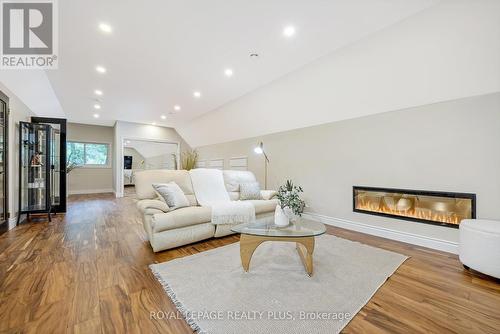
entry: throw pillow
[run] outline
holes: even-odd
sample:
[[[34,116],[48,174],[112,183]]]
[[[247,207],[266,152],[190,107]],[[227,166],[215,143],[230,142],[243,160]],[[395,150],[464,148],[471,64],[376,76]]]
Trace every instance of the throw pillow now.
[[[251,182],[247,183],[241,183],[240,186],[240,200],[258,200],[262,199],[259,183],[257,182]]]
[[[151,184],[159,196],[159,198],[165,202],[171,210],[174,210],[182,207],[186,207],[190,205],[189,201],[185,195],[180,187],[174,182],[171,182],[163,184]]]

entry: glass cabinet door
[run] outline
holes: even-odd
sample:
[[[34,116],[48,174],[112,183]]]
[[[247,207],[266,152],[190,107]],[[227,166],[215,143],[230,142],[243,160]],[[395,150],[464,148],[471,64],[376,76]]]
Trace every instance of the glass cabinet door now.
[[[48,200],[47,196],[50,194],[48,180],[49,176],[48,171],[49,165],[48,154],[49,150],[48,143],[48,137],[49,133],[47,125],[20,122],[21,146],[21,190],[20,209],[25,212],[44,211],[49,209]]]
[[[50,147],[51,145],[50,154],[50,158],[51,178],[50,176],[51,184],[51,203],[53,207],[57,206],[61,204],[60,183],[61,168],[60,145],[61,141],[60,136],[60,130],[53,127],[53,124],[50,128]]]
[[[66,119],[39,117],[31,117],[31,123],[47,125],[49,130],[49,137],[50,153],[49,158],[50,188],[50,209],[55,213],[66,212],[66,130]]]
[[[4,101],[0,95],[0,224],[4,223],[8,218],[7,195],[7,183],[8,181],[6,177],[7,169],[7,149],[6,151],[7,145],[6,141],[8,140],[7,132],[8,120],[7,116],[8,112],[7,101]]]

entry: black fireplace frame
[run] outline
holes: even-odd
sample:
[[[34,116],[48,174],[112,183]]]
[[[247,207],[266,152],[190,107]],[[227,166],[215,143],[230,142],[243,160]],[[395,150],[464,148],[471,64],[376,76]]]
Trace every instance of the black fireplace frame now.
[[[391,218],[417,222],[448,227],[459,228],[459,224],[453,224],[434,221],[418,218],[404,216],[400,216],[381,212],[377,212],[359,209],[356,208],[356,190],[367,191],[371,191],[395,193],[404,193],[413,195],[437,196],[451,198],[463,198],[471,200],[471,219],[476,219],[476,194],[470,193],[448,192],[437,191],[415,190],[407,189],[385,188],[361,186],[353,186],[352,194],[353,212],[382,216]]]

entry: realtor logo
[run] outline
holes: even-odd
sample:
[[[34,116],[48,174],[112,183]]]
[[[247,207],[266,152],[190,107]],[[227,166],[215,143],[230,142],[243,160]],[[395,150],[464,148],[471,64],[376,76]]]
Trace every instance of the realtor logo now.
[[[29,1],[0,0],[1,6],[1,16],[2,21],[1,28],[1,68],[6,69],[53,69],[57,68],[57,21],[56,0],[33,0]]]

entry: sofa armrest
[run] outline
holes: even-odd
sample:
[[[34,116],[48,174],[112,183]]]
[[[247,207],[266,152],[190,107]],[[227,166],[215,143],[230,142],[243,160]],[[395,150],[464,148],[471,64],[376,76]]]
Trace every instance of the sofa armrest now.
[[[166,203],[160,200],[152,200],[148,199],[146,200],[142,200],[137,203],[137,208],[144,214],[148,215],[152,215],[158,213],[162,213],[170,211],[170,209]]]
[[[268,200],[272,199],[277,195],[277,191],[273,190],[261,190],[261,195],[264,200]]]

